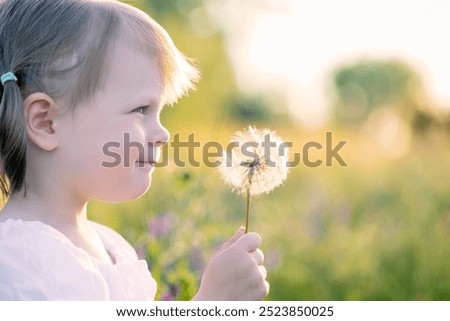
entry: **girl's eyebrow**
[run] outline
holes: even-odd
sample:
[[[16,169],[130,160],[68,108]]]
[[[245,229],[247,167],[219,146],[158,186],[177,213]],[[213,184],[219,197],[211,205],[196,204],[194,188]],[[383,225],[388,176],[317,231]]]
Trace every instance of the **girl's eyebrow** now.
[[[145,106],[155,107],[159,107],[164,104],[162,104],[162,99],[160,98],[155,97],[146,95],[140,95],[142,96],[137,96],[135,100],[133,100],[134,104]]]

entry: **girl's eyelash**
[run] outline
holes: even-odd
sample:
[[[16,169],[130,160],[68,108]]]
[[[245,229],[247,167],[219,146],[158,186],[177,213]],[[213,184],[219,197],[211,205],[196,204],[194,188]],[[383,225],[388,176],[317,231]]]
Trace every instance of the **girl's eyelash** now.
[[[145,113],[148,109],[151,106],[143,106],[136,108],[132,111],[134,112],[138,112],[144,114],[145,114]]]

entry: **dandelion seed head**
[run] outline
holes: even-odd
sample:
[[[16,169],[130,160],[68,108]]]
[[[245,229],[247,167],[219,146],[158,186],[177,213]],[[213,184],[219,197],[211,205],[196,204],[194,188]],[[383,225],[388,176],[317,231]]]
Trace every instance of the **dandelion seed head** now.
[[[256,196],[261,194],[268,193],[278,186],[282,184],[287,177],[288,171],[287,162],[288,160],[287,149],[282,139],[273,132],[268,129],[259,129],[250,126],[244,131],[238,131],[229,141],[237,146],[230,151],[224,151],[219,170],[222,178],[233,190],[239,194],[246,194],[248,190],[251,196]]]

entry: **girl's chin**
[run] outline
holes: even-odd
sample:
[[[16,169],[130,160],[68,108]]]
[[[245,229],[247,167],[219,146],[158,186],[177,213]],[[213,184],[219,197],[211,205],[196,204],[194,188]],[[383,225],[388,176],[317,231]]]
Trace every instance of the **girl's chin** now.
[[[127,199],[123,201],[128,201],[135,200],[139,198],[145,194],[149,189],[151,185],[151,177],[149,177],[149,179],[146,184],[132,186],[134,187],[127,191],[124,191],[124,195],[128,196],[127,197]]]
[[[151,175],[146,182],[140,182],[140,184],[135,184],[124,190],[124,186],[120,186],[119,190],[113,192],[108,195],[103,195],[99,200],[110,203],[117,203],[130,201],[135,200],[139,198],[145,194],[149,189],[151,185]]]

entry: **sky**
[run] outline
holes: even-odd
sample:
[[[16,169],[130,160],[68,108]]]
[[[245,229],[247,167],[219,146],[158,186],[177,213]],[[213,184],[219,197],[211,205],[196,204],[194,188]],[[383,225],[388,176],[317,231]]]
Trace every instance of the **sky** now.
[[[292,113],[302,122],[313,126],[320,125],[327,120],[329,95],[326,81],[332,70],[341,64],[355,62],[362,58],[402,58],[420,73],[435,104],[443,108],[450,107],[450,0],[338,0],[211,0],[209,10],[216,21],[226,30],[228,51],[236,72],[237,82],[244,91],[271,91],[284,96]]]

